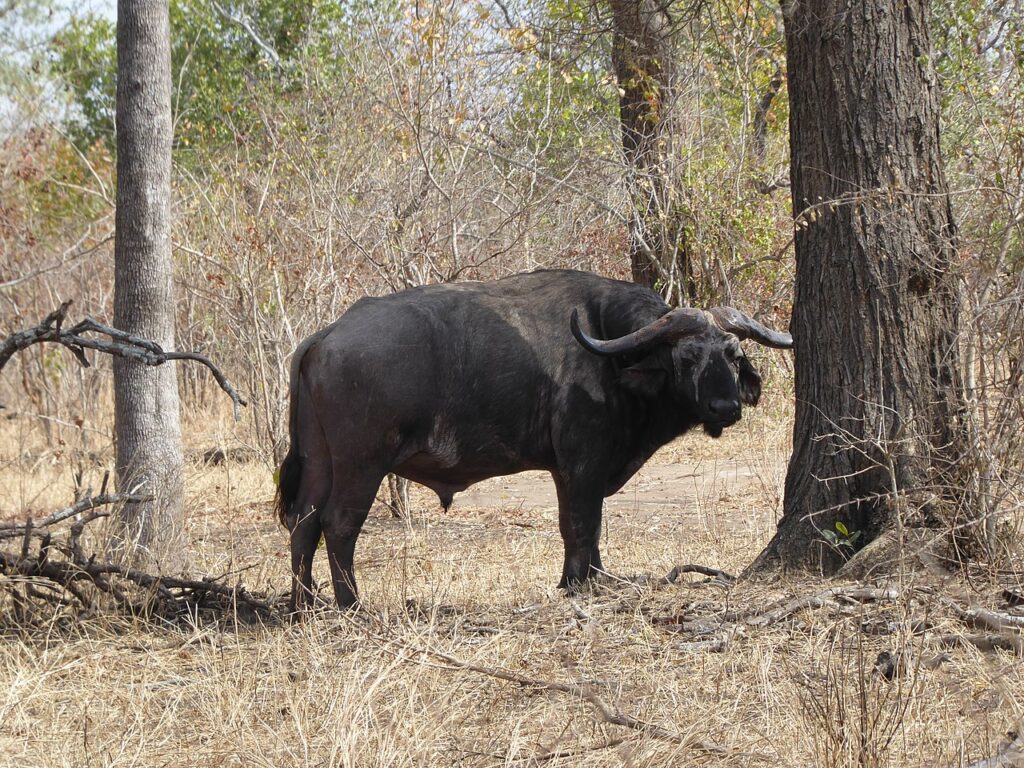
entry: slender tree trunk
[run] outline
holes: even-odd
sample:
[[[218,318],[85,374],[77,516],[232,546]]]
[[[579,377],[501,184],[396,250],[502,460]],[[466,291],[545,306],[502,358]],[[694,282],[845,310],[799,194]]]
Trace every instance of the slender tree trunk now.
[[[117,24],[118,75],[116,111],[117,145],[117,206],[116,211],[114,325],[121,330],[153,340],[167,350],[174,349],[174,305],[171,252],[171,97],[170,40],[168,0],[119,0]],[[183,490],[179,403],[174,365],[150,367],[135,361],[116,359],[114,363],[117,486],[123,491],[140,487],[155,496],[154,502],[124,508],[124,536],[159,565],[174,567],[180,554]]]
[[[793,567],[835,571],[851,554],[886,530],[904,525],[947,523],[957,495],[956,466],[964,446],[958,345],[959,295],[953,269],[957,259],[955,227],[939,149],[939,95],[931,60],[927,0],[784,0],[789,86],[793,208],[796,221],[796,283],[792,330],[795,340],[796,410],[794,446],[786,480],[784,510],[776,535],[751,569],[754,573]]]
[[[635,282],[657,289],[673,304],[684,303],[695,291],[691,262],[687,248],[684,216],[678,187],[671,173],[670,132],[675,70],[675,60],[669,4],[655,0],[611,0],[614,23],[612,58],[620,92],[620,119],[628,185],[634,208],[629,230],[632,273]]]

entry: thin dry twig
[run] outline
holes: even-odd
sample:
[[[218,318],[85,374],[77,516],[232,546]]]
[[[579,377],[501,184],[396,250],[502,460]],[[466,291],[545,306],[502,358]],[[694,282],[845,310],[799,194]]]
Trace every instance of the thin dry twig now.
[[[660,740],[672,742],[696,751],[717,755],[742,756],[767,760],[766,756],[753,753],[738,754],[720,745],[699,740],[678,732],[645,721],[623,712],[617,705],[610,705],[599,695],[596,684],[590,683],[566,683],[528,678],[497,668],[474,664],[434,649],[403,647],[407,650],[439,660],[456,668],[474,672],[534,689],[554,691],[571,695],[589,703],[598,713],[604,722],[638,731]]]
[[[619,737],[610,739],[574,750],[565,750],[543,751],[536,755],[528,756],[525,760],[531,763],[538,763],[550,760],[574,758],[578,760],[583,758],[588,754],[606,749],[617,747],[625,742],[624,738]]]

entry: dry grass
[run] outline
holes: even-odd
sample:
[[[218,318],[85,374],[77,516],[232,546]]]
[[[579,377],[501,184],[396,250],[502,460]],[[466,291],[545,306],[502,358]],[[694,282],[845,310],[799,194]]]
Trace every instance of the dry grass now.
[[[944,650],[949,659],[930,665],[941,651],[928,638],[962,630],[937,601],[945,593],[964,603],[992,600],[993,584],[940,583],[922,575],[898,585],[910,599],[802,610],[768,627],[736,630],[722,652],[692,651],[696,633],[680,631],[690,617],[707,618],[710,637],[730,611],[742,613],[790,595],[821,590],[821,583],[721,587],[690,576],[669,587],[619,585],[568,599],[553,587],[562,561],[553,494],[525,479],[485,485],[481,503],[457,504],[446,517],[429,495],[414,495],[414,520],[402,523],[379,508],[368,522],[356,556],[364,607],[353,615],[326,611],[300,626],[234,626],[228,621],[167,626],[103,617],[28,632],[8,625],[0,642],[0,764],[15,766],[435,766],[674,766],[679,765],[964,766],[996,751],[1001,736],[1024,718],[1024,666],[1015,654],[966,646]],[[736,572],[753,558],[774,530],[790,427],[768,407],[717,441],[692,435],[667,448],[622,494],[609,501],[604,560],[617,574],[663,574],[678,563],[697,562]],[[252,589],[283,593],[288,582],[285,534],[273,522],[271,469],[257,461],[230,460],[219,466],[190,463],[188,510],[193,569],[210,574],[234,573]],[[35,427],[12,420],[3,425],[2,510],[54,510],[71,496],[76,445],[44,445]],[[193,455],[213,446],[235,447],[231,423],[209,416],[186,432]],[[877,653],[912,651],[904,673],[889,681],[874,669]],[[608,723],[594,703],[612,711],[653,727]],[[84,474],[97,484],[105,453]],[[932,624],[923,636],[910,630],[922,617]]]

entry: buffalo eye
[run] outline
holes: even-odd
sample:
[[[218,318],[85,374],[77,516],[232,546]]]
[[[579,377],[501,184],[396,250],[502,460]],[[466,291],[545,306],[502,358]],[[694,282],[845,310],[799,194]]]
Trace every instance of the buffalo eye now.
[[[761,392],[761,379],[759,375],[744,355],[740,355],[736,362],[738,367],[738,386],[741,400],[744,404],[752,406],[757,405]]]

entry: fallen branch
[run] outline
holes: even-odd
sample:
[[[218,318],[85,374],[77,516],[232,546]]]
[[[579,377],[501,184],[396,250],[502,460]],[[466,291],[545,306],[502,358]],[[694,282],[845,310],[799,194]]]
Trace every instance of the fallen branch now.
[[[172,360],[192,360],[207,367],[221,388],[233,400],[235,421],[240,419],[240,407],[248,404],[237,392],[217,366],[207,356],[194,352],[166,352],[156,343],[101,324],[87,317],[66,331],[62,327],[72,301],[68,300],[63,303],[37,326],[9,335],[0,345],[0,371],[14,354],[38,343],[50,342],[59,344],[69,349],[83,366],[91,367],[84,350],[89,349],[119,357],[136,360],[150,366],[156,366]],[[85,336],[86,332],[110,336],[110,341]]]
[[[710,640],[683,642],[675,643],[671,645],[671,649],[685,653],[720,653],[725,651],[729,645],[732,636],[732,632],[727,632],[721,636]]]
[[[757,615],[736,617],[751,626],[764,627],[777,622],[801,610],[808,608],[819,608],[835,603],[840,599],[855,602],[893,601],[899,597],[900,591],[893,588],[843,587],[831,587],[817,593],[803,596],[787,601],[780,606]]]
[[[938,637],[933,641],[942,647],[952,648],[969,645],[973,646],[984,652],[992,652],[998,650],[1006,650],[1014,652],[1018,655],[1024,656],[1024,639],[1020,635],[1002,634],[967,634],[944,634]]]
[[[1024,616],[1020,616],[991,610],[983,608],[964,608],[950,600],[943,599],[942,602],[952,609],[958,618],[963,622],[971,626],[980,627],[998,631],[1014,630],[1019,631],[1024,630]]]
[[[569,759],[575,759],[577,762],[585,756],[594,752],[619,746],[624,743],[625,739],[621,738],[612,738],[598,743],[575,750],[571,750],[543,751],[535,755],[529,756],[520,762],[540,763],[550,760]]]
[[[638,731],[660,740],[675,743],[684,747],[709,754],[752,757],[767,760],[766,756],[753,753],[736,753],[720,745],[702,741],[672,730],[639,719],[621,711],[618,706],[609,705],[599,694],[594,683],[563,683],[523,677],[505,670],[477,665],[433,649],[414,649],[403,645],[403,649],[439,660],[455,668],[474,672],[530,688],[564,693],[588,702],[598,713],[604,722]]]
[[[736,577],[724,571],[710,567],[696,564],[685,564],[687,565],[675,566],[662,580],[662,584],[674,584],[682,573],[697,573],[732,584],[736,581]]]
[[[31,529],[34,533],[81,513],[98,507],[117,504],[133,504],[147,502],[153,500],[152,496],[124,493],[116,494],[102,494],[81,499],[70,506],[54,513],[39,521],[34,521],[30,519],[24,523],[0,523],[0,540],[17,537],[22,537]]]
[[[241,585],[230,586],[218,579],[157,576],[123,564],[103,561],[94,554],[87,555],[80,542],[87,524],[110,515],[110,511],[100,507],[149,501],[152,497],[133,494],[100,494],[87,497],[38,521],[0,525],[0,538],[19,542],[14,551],[0,549],[0,584],[12,597],[17,613],[23,617],[29,613],[35,601],[79,612],[96,610],[99,595],[108,595],[121,611],[134,615],[159,616],[171,619],[204,611],[213,611],[219,614],[240,612],[267,620],[276,614],[275,607],[263,596],[254,595]],[[80,515],[65,533],[59,534],[53,528]],[[33,540],[39,540],[38,550],[32,552]]]

